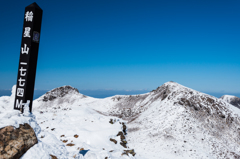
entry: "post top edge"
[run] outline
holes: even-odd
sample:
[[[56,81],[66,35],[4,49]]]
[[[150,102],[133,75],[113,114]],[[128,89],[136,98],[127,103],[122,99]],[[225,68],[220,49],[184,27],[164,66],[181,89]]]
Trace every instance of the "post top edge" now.
[[[35,2],[31,4],[26,7],[27,8],[31,8],[29,7],[33,8],[37,8],[43,10],[38,6],[39,5]]]

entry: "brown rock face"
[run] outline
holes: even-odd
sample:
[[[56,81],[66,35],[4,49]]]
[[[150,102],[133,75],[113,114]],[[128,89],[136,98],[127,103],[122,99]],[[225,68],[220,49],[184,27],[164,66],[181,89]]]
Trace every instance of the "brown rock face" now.
[[[19,128],[16,128],[12,126],[8,126],[1,129],[0,130],[0,158],[3,159],[18,159],[29,149],[38,142],[37,138],[34,131],[30,125],[26,123],[23,126],[21,123]]]

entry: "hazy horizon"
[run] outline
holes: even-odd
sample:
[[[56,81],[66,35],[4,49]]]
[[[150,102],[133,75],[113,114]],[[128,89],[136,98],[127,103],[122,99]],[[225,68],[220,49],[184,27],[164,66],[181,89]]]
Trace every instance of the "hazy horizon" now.
[[[81,94],[96,98],[103,98],[110,97],[116,95],[134,95],[146,93],[150,92],[152,90],[106,90],[102,89],[94,90],[80,90],[79,88],[79,91]],[[218,98],[222,96],[223,95],[232,95],[236,96],[240,98],[240,93],[224,92],[202,92],[211,95]],[[35,90],[34,93],[34,100],[38,98],[50,90]],[[0,90],[0,97],[3,96],[10,96],[11,94],[11,90]]]

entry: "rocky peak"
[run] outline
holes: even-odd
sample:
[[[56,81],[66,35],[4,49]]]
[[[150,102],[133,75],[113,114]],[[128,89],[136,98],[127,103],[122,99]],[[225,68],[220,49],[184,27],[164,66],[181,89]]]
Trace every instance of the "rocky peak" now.
[[[219,98],[231,104],[240,109],[240,98],[239,98],[235,96],[229,95],[224,95],[221,97]]]
[[[74,88],[70,86],[61,86],[63,87],[59,87],[52,90],[46,93],[43,97],[43,101],[45,101],[45,102],[54,100],[54,99],[59,97],[63,97],[68,94],[79,94],[79,93],[78,89]]]
[[[176,87],[181,87],[179,86],[185,87],[175,82],[171,81],[170,81],[168,82],[167,82],[160,86],[154,90],[150,91],[153,92],[159,92],[163,89],[165,88],[173,90],[171,89],[174,89]]]
[[[157,94],[158,92],[161,98],[162,96],[162,100],[165,100],[174,104],[175,105],[179,105],[191,110],[197,113],[202,113],[208,115],[213,115],[220,118],[225,118],[226,122],[228,122],[232,120],[232,116],[230,111],[229,111],[227,103],[217,98],[192,89],[186,87],[174,82],[168,82],[160,86],[156,91]]]
[[[228,123],[233,120],[233,116],[232,112],[228,109],[229,107],[228,103],[224,102],[224,101],[210,95],[205,94],[184,86],[175,82],[170,81],[165,83],[161,86],[154,90],[149,93],[140,95],[124,96],[119,100],[118,99],[114,109],[110,114],[120,116],[124,115],[124,117],[128,117],[129,119],[134,118],[143,112],[147,110],[151,104],[156,102],[160,104],[170,103],[177,106],[183,107],[188,110],[189,110],[195,114],[195,113],[199,114],[203,114],[207,116],[210,115],[217,117],[215,118],[224,119]]]
[[[144,145],[148,139],[150,145],[157,145],[166,141],[167,145],[163,145],[161,149],[165,149],[168,153],[166,154],[171,154],[170,149],[175,154],[183,154],[186,152],[185,148],[196,144],[196,150],[186,150],[192,155],[188,158],[209,158],[209,154],[213,158],[240,158],[238,147],[240,140],[240,123],[239,110],[230,104],[222,100],[186,87],[174,82],[168,82],[149,93],[147,97],[141,102],[137,102],[129,111],[131,115],[135,115],[133,119],[125,115],[128,120],[128,137],[131,142],[136,138],[135,142],[139,144],[139,147],[143,146],[145,150],[150,151],[150,148],[144,147],[142,143],[138,141],[142,136],[146,136]],[[197,151],[204,148],[204,153],[207,152],[205,156],[199,156],[200,152]],[[124,104],[126,105],[131,102],[125,102]],[[171,158],[178,158],[176,157],[168,157]]]
[[[201,93],[194,90],[177,83],[172,81],[164,83],[162,86],[159,87],[155,90],[151,91],[151,96],[155,97],[152,99],[156,100],[158,99],[165,100],[167,97],[167,100],[170,100],[171,98],[171,101],[178,99],[179,99],[180,95],[183,98],[185,98],[194,94],[196,94]],[[202,92],[201,94],[203,94]]]
[[[116,103],[115,107],[109,113],[110,115],[114,115],[120,117],[131,120],[131,119],[136,117],[137,116],[141,113],[147,110],[152,103],[156,102],[167,101],[172,102],[181,100],[177,98],[178,96],[185,95],[186,91],[192,93],[194,90],[191,89],[183,86],[175,82],[170,81],[165,83],[161,86],[154,90],[148,93],[144,94],[127,96],[115,96],[112,98]]]

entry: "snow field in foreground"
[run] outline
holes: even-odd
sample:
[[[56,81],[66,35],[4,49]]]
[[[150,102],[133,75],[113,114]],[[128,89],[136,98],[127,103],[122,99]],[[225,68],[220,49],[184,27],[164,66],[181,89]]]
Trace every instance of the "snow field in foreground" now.
[[[46,108],[43,114],[40,110],[34,110],[32,114],[25,115],[28,113],[21,114],[20,111],[13,110],[13,104],[15,95],[14,91],[10,97],[6,96],[0,97],[0,128],[7,126],[12,125],[18,128],[19,124],[28,123],[34,130],[38,139],[38,143],[28,150],[21,158],[24,159],[51,159],[50,155],[54,155],[59,159],[75,158],[76,159],[104,159],[106,156],[109,159],[134,159],[133,156],[122,155],[124,149],[120,144],[120,136],[116,136],[119,131],[122,131],[122,124],[119,123],[124,121],[115,117],[116,122],[113,124],[109,123],[111,117],[102,115],[88,107],[71,104],[64,106],[69,108],[66,110],[56,110],[52,108]],[[80,149],[89,150],[84,157],[79,153]],[[118,143],[116,144],[110,141],[110,138],[115,139]],[[13,90],[15,90],[14,86]]]

